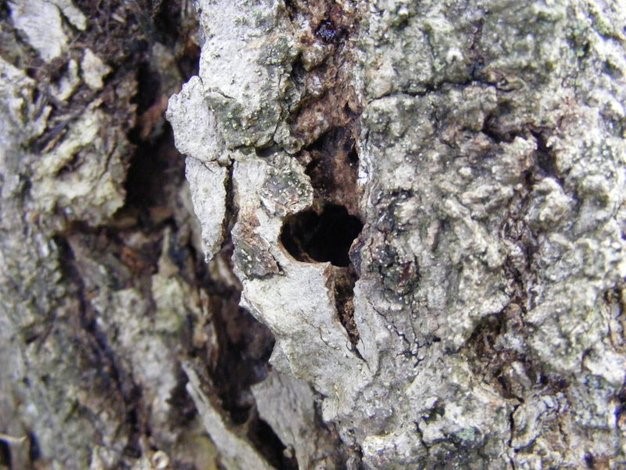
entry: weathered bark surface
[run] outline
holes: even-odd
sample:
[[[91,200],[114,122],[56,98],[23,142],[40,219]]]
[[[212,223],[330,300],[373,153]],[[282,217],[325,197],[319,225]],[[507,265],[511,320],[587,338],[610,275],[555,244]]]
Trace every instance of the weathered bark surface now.
[[[163,461],[165,452],[173,466],[211,461],[216,451],[195,417],[194,406],[184,390],[186,380],[177,357],[211,342],[203,329],[209,317],[210,291],[223,287],[203,283],[204,264],[197,262],[188,188],[184,184],[184,169],[162,115],[168,98],[195,69],[195,18],[175,3],[20,0],[1,4],[0,43],[0,231],[0,468],[129,468]]]
[[[314,387],[325,423],[334,425],[356,460],[371,468],[418,466],[460,468],[620,466],[626,457],[622,411],[624,392],[623,277],[625,273],[623,232],[625,67],[624,6],[616,2],[405,2],[205,1],[198,2],[204,38],[199,73],[170,102],[168,113],[179,149],[187,155],[192,193],[203,229],[205,253],[210,259],[228,236],[233,238],[235,271],[242,283],[242,305],[275,333],[276,341],[270,362],[279,376],[294,376]],[[260,394],[256,403],[264,418],[265,401],[277,399]],[[277,428],[294,418],[273,416]]]
[[[618,468],[626,462],[624,301],[626,37],[626,5],[619,1],[423,1],[237,0],[163,1],[15,0],[0,6],[0,468],[360,468]],[[178,151],[163,115],[166,108]]]

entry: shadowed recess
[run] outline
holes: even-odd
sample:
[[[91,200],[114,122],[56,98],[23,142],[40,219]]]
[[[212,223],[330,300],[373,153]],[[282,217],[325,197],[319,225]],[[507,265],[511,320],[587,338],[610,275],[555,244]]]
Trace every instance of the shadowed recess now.
[[[333,266],[346,267],[350,265],[349,250],[352,243],[362,230],[363,224],[356,216],[350,215],[345,207],[333,204],[326,204],[319,213],[312,209],[301,211],[286,218],[281,231],[280,241],[287,250],[295,259],[305,262],[330,262]]]
[[[12,464],[11,453],[9,445],[6,441],[0,439],[0,468],[12,468]]]

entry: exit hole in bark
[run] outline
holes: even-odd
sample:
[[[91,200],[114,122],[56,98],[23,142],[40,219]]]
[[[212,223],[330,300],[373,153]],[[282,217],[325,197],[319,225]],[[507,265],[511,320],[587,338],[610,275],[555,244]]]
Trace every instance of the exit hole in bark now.
[[[358,217],[349,214],[345,207],[334,204],[326,204],[319,212],[312,209],[305,210],[288,217],[285,221],[281,230],[280,241],[289,253],[297,260],[307,262],[330,262],[333,266],[346,267],[350,265],[349,252],[350,246],[363,228],[363,224]]]

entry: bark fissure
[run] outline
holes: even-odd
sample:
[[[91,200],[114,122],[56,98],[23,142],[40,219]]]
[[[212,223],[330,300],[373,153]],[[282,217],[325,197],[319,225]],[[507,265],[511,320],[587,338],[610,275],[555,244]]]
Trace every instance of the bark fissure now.
[[[361,108],[352,83],[351,72],[354,62],[351,38],[358,33],[358,17],[356,12],[329,2],[306,2],[296,1],[286,3],[292,23],[307,22],[311,29],[301,37],[303,51],[293,65],[290,78],[296,87],[302,90],[303,96],[288,120],[295,134],[305,145],[295,156],[304,167],[313,187],[314,197],[312,208],[292,216],[285,221],[281,233],[281,242],[296,259],[311,262],[330,261],[332,265],[328,284],[332,291],[338,317],[347,332],[355,352],[359,334],[354,319],[354,288],[358,275],[350,259],[349,248],[361,230],[360,211],[360,191],[357,183],[358,155],[356,148]],[[337,214],[342,210],[346,213],[339,216],[326,217],[331,211]],[[322,86],[321,90],[315,89],[317,82]],[[316,253],[321,249],[329,254]],[[320,223],[315,223],[313,219],[320,219]]]
[[[60,249],[60,258],[64,274],[75,286],[78,305],[77,320],[80,326],[76,339],[82,343],[86,359],[94,362],[93,367],[106,372],[106,376],[102,380],[112,379],[114,392],[120,399],[118,406],[125,416],[124,421],[130,430],[124,453],[130,457],[136,458],[141,455],[140,437],[147,432],[144,421],[141,417],[146,411],[141,399],[141,388],[134,380],[131,373],[122,366],[106,334],[97,324],[97,313],[91,308],[86,287],[84,283],[85,274],[76,263],[75,254],[68,239],[57,236],[56,242]],[[100,387],[99,393],[104,395],[112,392],[104,381],[98,380]],[[79,331],[84,331],[84,336]]]

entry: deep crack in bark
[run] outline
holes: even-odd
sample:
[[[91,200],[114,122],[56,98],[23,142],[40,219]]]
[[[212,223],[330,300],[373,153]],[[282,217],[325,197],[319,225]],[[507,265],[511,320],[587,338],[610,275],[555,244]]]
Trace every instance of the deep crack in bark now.
[[[353,62],[351,38],[358,29],[357,12],[328,1],[306,2],[295,0],[286,3],[290,18],[295,23],[304,19],[311,27],[301,39],[305,51],[293,65],[291,76],[294,85],[304,91],[303,98],[289,120],[293,132],[305,145],[295,156],[304,167],[314,189],[314,200],[312,208],[289,217],[284,223],[280,241],[297,260],[308,262],[330,261],[333,266],[329,271],[328,285],[332,290],[338,317],[349,336],[354,352],[360,336],[354,320],[354,286],[359,276],[350,259],[350,247],[363,227],[360,217],[360,192],[357,184],[358,156],[356,145],[359,129],[359,120],[362,109],[352,83],[351,66]],[[320,62],[311,61],[309,50],[319,46],[326,48],[326,54]],[[321,83],[324,90],[314,90],[314,83]]]

